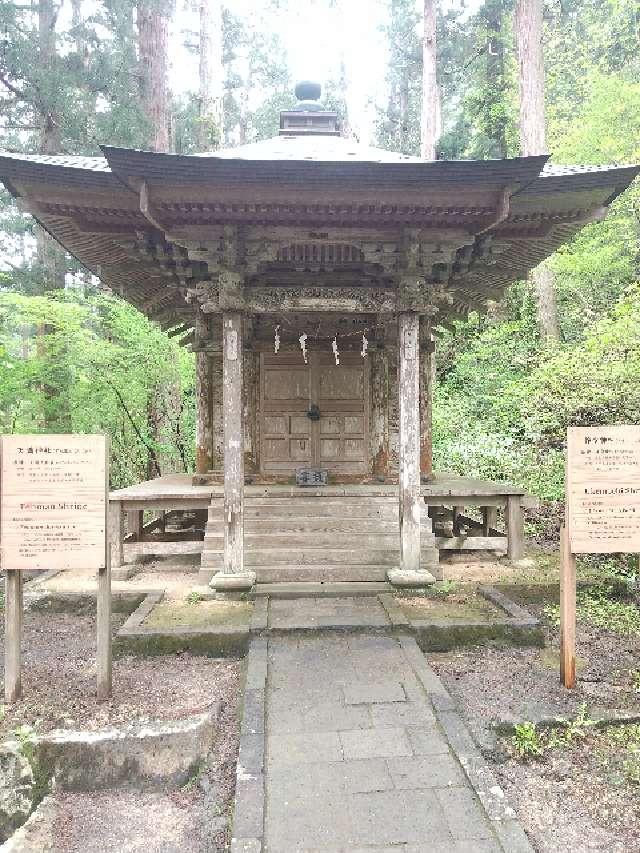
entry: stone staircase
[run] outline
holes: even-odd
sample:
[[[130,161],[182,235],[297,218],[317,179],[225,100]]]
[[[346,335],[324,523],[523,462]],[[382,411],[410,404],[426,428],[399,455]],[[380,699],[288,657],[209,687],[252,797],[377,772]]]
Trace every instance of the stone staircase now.
[[[291,496],[245,495],[244,536],[245,568],[257,572],[257,583],[301,582],[385,581],[387,569],[399,566],[399,527],[397,495],[394,491],[387,495],[362,495],[346,496],[307,494]],[[222,569],[223,551],[223,498],[214,498],[210,505],[205,533],[199,582],[207,584],[214,573]],[[423,505],[421,534],[422,566],[432,571],[438,562],[438,554],[427,508]]]

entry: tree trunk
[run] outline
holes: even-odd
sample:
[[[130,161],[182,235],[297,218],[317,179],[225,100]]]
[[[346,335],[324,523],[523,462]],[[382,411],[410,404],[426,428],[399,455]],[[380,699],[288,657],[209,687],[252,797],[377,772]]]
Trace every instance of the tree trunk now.
[[[137,8],[137,17],[139,41],[140,81],[141,106],[150,124],[152,150],[159,152],[166,152],[170,151],[168,73],[168,18],[159,0],[139,0]]]
[[[488,111],[487,122],[490,138],[494,140],[497,146],[496,155],[502,158],[507,157],[507,122],[506,113],[500,102],[506,95],[504,43],[502,38],[503,18],[503,4],[502,0],[485,3],[484,12],[488,34],[487,59],[486,65],[489,88],[496,95],[490,95],[485,103],[485,107]]]
[[[541,336],[545,341],[556,341],[560,339],[560,333],[554,283],[554,273],[544,262],[532,271],[531,277],[536,293],[538,323]]]
[[[515,9],[514,22],[519,71],[520,115],[520,132],[521,152],[524,157],[546,153],[544,101],[544,73],[542,35],[543,0],[517,0]]]
[[[200,151],[214,150],[220,147],[223,137],[223,102],[224,86],[222,6],[219,0],[200,0],[200,46],[199,69],[200,93],[200,110],[198,130],[198,145]]]
[[[521,150],[522,156],[531,156],[546,153],[544,99],[544,71],[542,37],[543,13],[543,0],[517,0],[514,17],[514,26],[519,68],[520,118],[519,122]],[[536,292],[538,324],[541,336],[547,341],[559,340],[559,325],[553,272],[549,267],[540,265],[532,271],[531,278]]]
[[[424,0],[423,60],[423,80],[421,157],[425,160],[435,160],[437,155],[436,147],[437,143],[439,107],[439,99],[436,70],[437,49],[436,40],[436,0]]]
[[[43,291],[63,289],[65,284],[66,260],[64,251],[56,241],[39,225],[36,230],[36,238],[37,256],[43,279],[42,284]],[[56,60],[56,24],[59,10],[59,6],[51,0],[41,0],[38,6],[39,61],[41,68],[53,74]],[[61,148],[59,119],[52,107],[45,99],[38,102],[38,122],[40,129],[40,140],[39,149],[41,154],[58,154]]]

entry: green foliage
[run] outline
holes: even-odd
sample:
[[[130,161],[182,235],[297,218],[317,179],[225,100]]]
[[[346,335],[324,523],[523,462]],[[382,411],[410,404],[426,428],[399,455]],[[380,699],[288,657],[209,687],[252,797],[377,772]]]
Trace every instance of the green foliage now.
[[[192,591],[187,595],[186,600],[188,604],[192,605],[196,605],[200,603],[203,599],[202,594],[196,591]]]
[[[613,777],[614,781],[621,785],[625,784],[640,785],[640,725],[634,724],[610,727],[603,738],[604,742],[600,754],[602,763]]]
[[[112,438],[111,483],[116,488],[164,471],[193,469],[194,400],[194,374],[193,357],[128,304],[118,298],[102,294],[85,297],[79,292],[69,290],[47,296],[31,297],[13,293],[0,293],[0,422],[3,432],[74,431],[84,433],[107,432]]]
[[[635,602],[622,600],[613,596],[610,587],[603,585],[597,585],[578,591],[576,599],[577,618],[581,623],[613,632],[622,636],[640,636],[640,609]],[[544,608],[545,617],[557,628],[560,623],[560,609],[558,604],[548,605]]]

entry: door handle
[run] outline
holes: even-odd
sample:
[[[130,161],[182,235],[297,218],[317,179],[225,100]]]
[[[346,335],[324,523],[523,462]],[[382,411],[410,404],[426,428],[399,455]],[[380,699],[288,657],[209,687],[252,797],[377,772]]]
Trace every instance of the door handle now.
[[[307,413],[308,418],[313,421],[320,421],[320,412],[319,408],[317,404],[312,404],[309,409]]]

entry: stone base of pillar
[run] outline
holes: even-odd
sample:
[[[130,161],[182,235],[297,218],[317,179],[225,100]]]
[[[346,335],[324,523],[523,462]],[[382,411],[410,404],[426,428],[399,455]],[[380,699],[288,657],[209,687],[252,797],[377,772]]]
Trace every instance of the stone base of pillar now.
[[[209,582],[209,586],[217,591],[224,592],[250,591],[256,583],[256,572],[246,571],[241,573],[229,573],[217,572]]]
[[[423,587],[435,583],[436,579],[433,574],[425,569],[415,570],[406,570],[397,568],[387,570],[387,578],[390,584],[395,587],[404,588],[408,587],[413,588]]]

